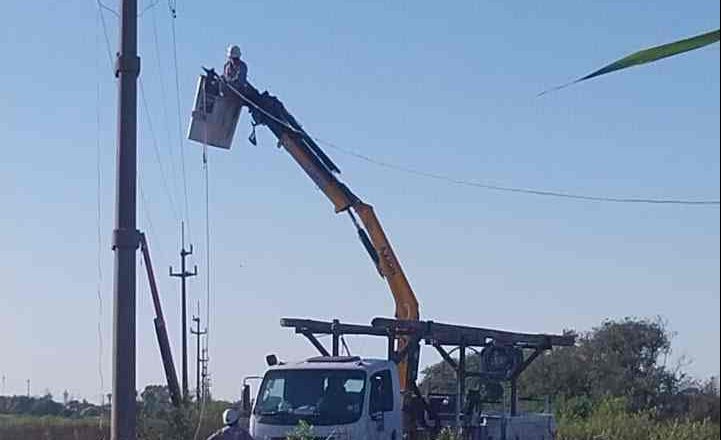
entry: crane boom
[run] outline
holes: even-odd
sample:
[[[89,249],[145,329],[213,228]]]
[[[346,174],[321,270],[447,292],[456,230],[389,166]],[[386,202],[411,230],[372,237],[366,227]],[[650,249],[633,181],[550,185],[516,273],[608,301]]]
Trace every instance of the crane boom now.
[[[397,319],[414,321],[420,318],[418,301],[372,206],[364,202],[335,176],[340,170],[307,133],[278,99],[267,92],[259,93],[250,83],[246,83],[241,91],[209,70],[206,81],[219,81],[221,88],[236,95],[242,104],[248,107],[253,118],[253,125],[266,125],[277,139],[279,143],[332,203],[336,213],[347,212],[351,218],[361,241],[375,264],[380,276],[386,280],[395,302],[395,315]],[[403,390],[411,390],[418,375],[419,350],[409,346],[405,351],[409,354],[399,361],[400,384]],[[402,337],[397,340],[397,348],[400,352],[409,344],[416,346],[418,343]]]

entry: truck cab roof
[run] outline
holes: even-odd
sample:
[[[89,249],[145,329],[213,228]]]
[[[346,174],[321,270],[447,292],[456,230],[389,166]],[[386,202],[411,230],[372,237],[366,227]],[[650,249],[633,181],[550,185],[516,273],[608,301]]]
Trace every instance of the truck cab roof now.
[[[360,370],[369,372],[373,372],[391,367],[395,368],[395,364],[391,361],[381,359],[363,358],[356,356],[319,356],[310,358],[297,362],[291,362],[279,364],[270,368],[270,370],[299,370],[297,369],[310,370],[314,369],[321,370]]]

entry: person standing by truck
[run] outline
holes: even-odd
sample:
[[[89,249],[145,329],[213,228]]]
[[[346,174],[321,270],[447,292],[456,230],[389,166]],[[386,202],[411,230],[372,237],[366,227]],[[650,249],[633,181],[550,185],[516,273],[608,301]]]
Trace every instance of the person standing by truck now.
[[[253,437],[244,429],[239,425],[240,413],[236,407],[232,407],[223,411],[223,423],[225,426],[211,435],[207,440],[253,440]]]

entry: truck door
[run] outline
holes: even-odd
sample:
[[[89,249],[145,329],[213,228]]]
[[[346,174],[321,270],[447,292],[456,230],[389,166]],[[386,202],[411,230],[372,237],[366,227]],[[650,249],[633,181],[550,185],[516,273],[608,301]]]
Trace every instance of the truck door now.
[[[396,407],[394,400],[396,398],[392,381],[391,370],[384,370],[373,374],[370,378],[370,390],[368,428],[369,440],[401,440],[401,434],[398,429],[394,412],[394,407]]]

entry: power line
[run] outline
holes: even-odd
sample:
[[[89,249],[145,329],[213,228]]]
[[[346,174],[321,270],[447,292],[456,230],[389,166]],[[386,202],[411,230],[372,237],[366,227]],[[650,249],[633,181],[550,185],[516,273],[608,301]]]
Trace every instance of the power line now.
[[[157,142],[157,138],[153,126],[144,89],[142,78],[139,78],[139,85],[142,107],[147,121],[148,129],[151,135],[152,144],[155,155],[154,156],[160,171],[161,181],[164,191],[169,201],[170,206],[176,219],[180,219],[179,213],[169,188],[160,154],[160,151]]]
[[[98,0],[98,5],[101,10],[105,10],[113,14],[117,18],[121,17],[120,16],[119,13],[110,7],[104,4],[103,2],[99,1]]]
[[[598,196],[543,190],[531,188],[513,187],[483,183],[420,170],[375,159],[363,154],[344,148],[332,143],[318,138],[313,138],[319,143],[351,156],[375,165],[405,173],[461,185],[495,191],[526,194],[531,195],[599,202],[654,204],[706,206],[721,204],[721,201],[714,200],[657,199],[647,198],[620,197]]]
[[[154,0],[154,1],[147,5],[138,13],[138,17],[142,17],[146,12],[154,8],[159,2],[159,0]]]
[[[600,202],[649,204],[684,205],[700,206],[721,205],[721,201],[717,200],[653,199],[645,198],[598,196],[543,190],[531,188],[513,187],[483,183],[420,170],[375,159],[355,151],[343,148],[333,143],[316,137],[312,137],[303,131],[299,131],[286,122],[274,116],[253,102],[230,84],[225,83],[233,92],[249,105],[293,133],[309,137],[316,142],[327,146],[348,155],[375,165],[402,172],[455,184],[503,192],[518,193],[530,195],[561,198]]]
[[[211,297],[211,282],[210,231],[209,175],[208,143],[207,145],[208,134],[206,123],[204,134],[202,159],[205,191],[205,236],[206,270],[206,313],[205,336],[205,346],[203,360],[203,366],[202,401],[200,415],[193,440],[197,440],[202,424],[209,392],[208,393],[209,386],[207,383],[207,370],[210,356],[208,356],[209,348]],[[205,89],[201,95],[205,98]],[[205,101],[202,108],[206,108]]]
[[[210,238],[209,215],[209,199],[208,154],[208,129],[207,124],[204,124],[204,136],[202,148],[202,165],[204,181],[205,203],[205,234],[206,268],[206,348],[208,344],[208,332],[210,325]],[[203,110],[207,108],[205,100],[207,95],[203,85],[202,95],[203,99],[202,106]]]
[[[109,33],[103,12],[103,9],[107,9],[100,0],[96,0],[96,2],[99,12],[100,19],[105,40],[106,46],[106,50],[110,67],[112,70],[113,66],[113,61],[111,45],[109,35]]]
[[[207,154],[204,152],[203,168],[204,174],[205,198],[205,240],[206,244],[205,248],[206,252],[206,344],[209,347],[211,299],[211,255],[210,212],[209,189],[209,170]],[[203,147],[207,150],[207,145]]]
[[[188,227],[188,237],[192,243],[192,230],[189,215],[188,192],[187,177],[185,165],[184,142],[183,142],[181,109],[180,96],[180,87],[177,49],[176,26],[177,9],[174,0],[168,2],[171,15],[172,44],[173,48],[173,62],[175,77],[176,98],[177,118],[177,124],[181,161],[181,168],[183,183],[184,205],[185,210],[184,217]]]
[[[99,50],[101,46],[99,29],[102,25],[102,9],[98,8],[96,28],[96,60],[95,64],[97,81],[96,86],[96,236],[97,244],[96,255],[97,273],[96,286],[97,308],[97,322],[96,326],[98,350],[97,368],[99,383],[99,393],[101,410],[103,405],[105,387],[103,369],[104,347],[104,340],[102,328],[103,318],[103,306],[102,289],[103,281],[102,258],[102,164],[101,131],[101,66]],[[104,418],[101,413],[98,423],[100,433],[104,432]],[[109,38],[105,31],[105,37],[109,49]]]
[[[137,15],[137,17],[141,17],[148,11],[154,8],[159,2],[159,0],[156,0],[151,3],[145,6]],[[120,18],[120,14],[114,9],[101,2],[98,2],[98,6],[102,9],[107,11],[113,14],[116,18]]]
[[[205,127],[202,159],[204,180],[205,200],[205,240],[206,262],[206,333],[205,341],[206,345],[206,350],[209,350],[210,332],[211,322],[210,318],[211,314],[211,238],[210,227],[210,210],[209,187],[209,175],[208,140],[207,123]],[[209,361],[209,356],[205,356],[207,357],[206,366]],[[206,97],[205,90],[203,90],[203,96]],[[206,108],[205,101],[202,108]]]
[[[174,190],[177,190],[178,186],[178,174],[176,166],[176,161],[174,155],[174,151],[169,121],[167,106],[167,97],[166,86],[162,69],[161,53],[160,49],[158,31],[157,18],[156,9],[152,9],[152,23],[154,47],[156,58],[158,72],[158,76],[160,88],[161,105],[163,114],[163,126],[164,126],[171,166],[173,185]]]

